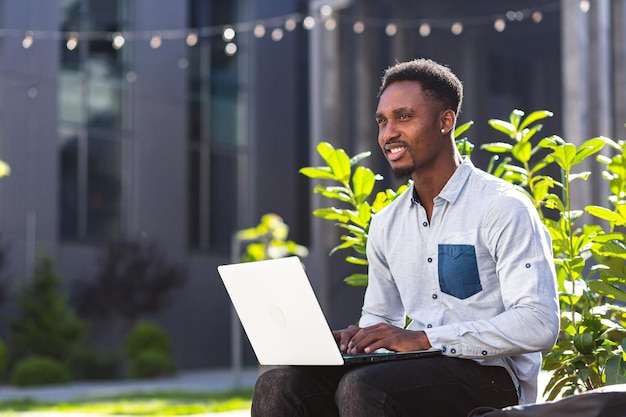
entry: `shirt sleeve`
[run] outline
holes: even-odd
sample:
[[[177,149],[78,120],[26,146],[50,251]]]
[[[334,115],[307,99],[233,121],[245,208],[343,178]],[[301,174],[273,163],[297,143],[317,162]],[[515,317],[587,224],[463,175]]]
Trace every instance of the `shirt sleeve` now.
[[[380,323],[388,323],[403,328],[406,322],[405,312],[400,295],[389,268],[381,246],[384,245],[384,239],[381,232],[382,228],[375,216],[370,225],[369,236],[367,245],[368,273],[369,278],[367,287],[365,292],[362,313],[359,324],[361,328]]]

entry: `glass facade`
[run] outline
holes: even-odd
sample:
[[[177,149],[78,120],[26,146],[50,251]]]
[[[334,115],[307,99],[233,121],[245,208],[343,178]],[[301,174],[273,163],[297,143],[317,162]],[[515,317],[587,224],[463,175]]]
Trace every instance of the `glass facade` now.
[[[241,99],[243,89],[239,77],[241,54],[228,55],[224,49],[224,40],[219,36],[200,36],[195,44],[189,46],[188,128],[189,136],[188,170],[189,180],[189,244],[192,249],[228,251],[232,232],[236,229],[239,154],[245,151],[242,134]],[[189,0],[189,28],[202,28],[228,24],[238,20],[238,2],[224,1]]]
[[[108,34],[122,30],[126,23],[125,2],[113,0],[62,0],[61,31],[70,35],[60,40],[61,69],[59,75],[60,177],[61,181],[60,216],[60,234],[63,240],[104,241],[121,237],[123,231],[122,218],[122,206],[124,186],[122,179],[122,159],[125,151],[124,140],[130,127],[130,120],[125,118],[127,101],[124,96],[126,90],[125,67],[129,52],[128,47],[115,49]],[[73,32],[89,35],[82,38],[72,36]]]

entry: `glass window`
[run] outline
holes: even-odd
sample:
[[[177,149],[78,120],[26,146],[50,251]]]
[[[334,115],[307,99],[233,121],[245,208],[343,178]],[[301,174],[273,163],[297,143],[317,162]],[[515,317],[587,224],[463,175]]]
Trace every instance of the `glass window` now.
[[[241,86],[239,72],[240,53],[230,56],[224,53],[224,41],[218,36],[200,38],[197,44],[189,47],[188,121],[189,143],[189,213],[189,243],[192,248],[224,252],[229,252],[231,237],[237,226],[237,200],[238,182],[237,177],[239,157],[246,152],[242,124],[245,119],[241,117]],[[189,0],[190,28],[214,27],[238,21],[237,1],[221,0],[209,2],[198,0]]]
[[[69,35],[60,41],[61,59],[61,69],[59,77],[59,125],[61,139],[60,160],[61,195],[60,230],[62,239],[77,240],[102,241],[119,238],[122,234],[122,198],[123,192],[122,169],[124,128],[125,92],[125,79],[122,75],[128,47],[117,50],[112,47],[111,40],[97,34],[119,32],[124,26],[124,2],[113,0],[62,0],[62,16],[61,29],[68,34],[76,31],[76,44],[68,44]]]

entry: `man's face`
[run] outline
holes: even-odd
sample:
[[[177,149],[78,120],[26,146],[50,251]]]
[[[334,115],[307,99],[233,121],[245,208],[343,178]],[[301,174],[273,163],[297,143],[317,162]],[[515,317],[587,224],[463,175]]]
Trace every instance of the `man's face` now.
[[[440,122],[440,104],[426,95],[417,81],[399,81],[389,85],[381,95],[376,113],[376,121],[379,127],[378,142],[396,177],[405,179],[421,169],[431,167],[443,143]]]

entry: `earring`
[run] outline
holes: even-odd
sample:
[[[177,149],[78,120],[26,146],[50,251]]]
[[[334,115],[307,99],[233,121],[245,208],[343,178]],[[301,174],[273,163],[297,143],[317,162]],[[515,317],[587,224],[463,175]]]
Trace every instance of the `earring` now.
[[[446,130],[442,128],[441,131],[441,133],[444,133],[445,131]]]

